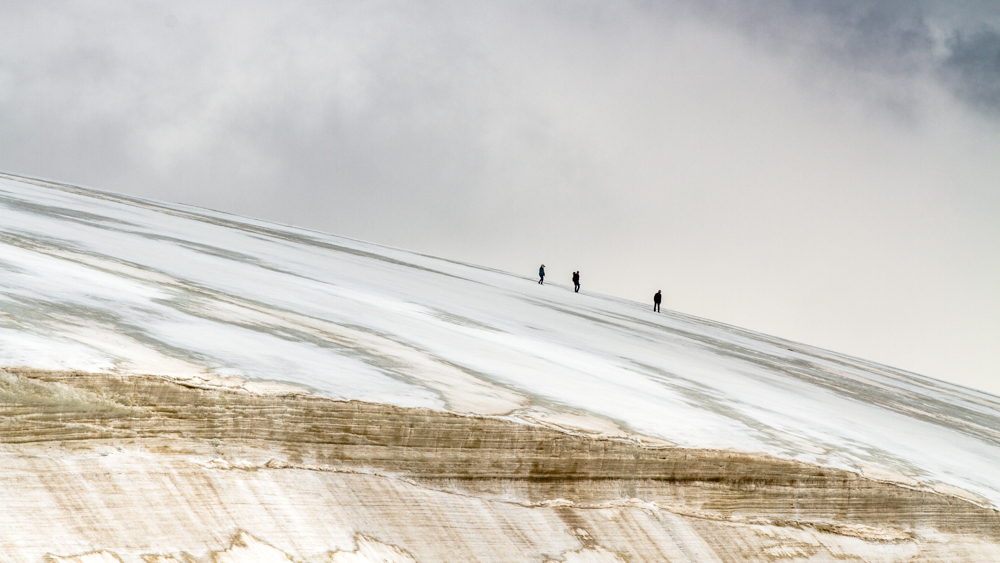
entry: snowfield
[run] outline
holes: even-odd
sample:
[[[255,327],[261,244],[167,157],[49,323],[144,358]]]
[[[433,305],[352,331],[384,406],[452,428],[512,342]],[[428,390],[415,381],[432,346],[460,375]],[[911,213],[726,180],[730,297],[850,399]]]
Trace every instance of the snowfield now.
[[[620,434],[681,446],[760,453],[857,472],[870,477],[959,496],[986,507],[1000,507],[1000,398],[865,361],[669,311],[653,314],[651,305],[574,291],[567,285],[537,285],[536,279],[332,235],[199,209],[5,176],[0,179],[0,366],[126,374],[154,374],[265,393],[295,387],[323,396],[538,421],[593,433]]]

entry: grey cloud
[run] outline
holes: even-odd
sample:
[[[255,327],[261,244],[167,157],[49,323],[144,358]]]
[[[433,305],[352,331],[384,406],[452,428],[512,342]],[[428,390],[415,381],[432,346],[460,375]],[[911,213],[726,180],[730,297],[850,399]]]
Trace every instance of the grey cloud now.
[[[935,373],[951,372],[960,364],[982,373],[1000,364],[997,347],[976,351],[974,341],[1000,339],[996,260],[1000,213],[995,126],[967,108],[990,109],[992,70],[983,62],[989,43],[976,34],[998,29],[995,1],[978,4],[764,0],[632,2],[579,1],[415,2],[175,0],[171,2],[0,2],[0,169],[285,222],[530,274],[544,260],[557,280],[582,269],[585,289],[645,300],[662,287],[669,307]],[[963,298],[965,312],[941,299],[912,300],[897,287],[928,287]],[[911,345],[922,335],[953,339],[953,352],[917,362],[934,347]],[[912,120],[911,128],[880,115],[884,106]],[[875,355],[873,340],[898,351]]]
[[[967,36],[957,31],[948,41],[949,53],[941,68],[942,76],[962,99],[975,106],[1000,116],[1000,33],[994,30],[984,30]]]
[[[712,14],[744,28],[773,46],[796,48],[807,46],[817,54],[861,68],[877,68],[899,72],[911,71],[921,66],[933,42],[922,10],[913,2],[870,1],[848,2],[829,1],[811,2],[742,0],[734,2],[725,10],[712,10]]]
[[[1000,26],[1000,4],[993,2],[934,2],[910,0],[866,0],[860,1],[822,0],[806,2],[787,0],[725,0],[717,2],[692,3],[690,8],[701,15],[741,30],[752,42],[798,58],[803,66],[825,77],[832,66],[840,68],[846,80],[859,90],[897,105],[915,105],[919,82],[929,76],[936,77],[951,93],[974,109],[993,115],[1000,113],[1000,66],[997,43]]]

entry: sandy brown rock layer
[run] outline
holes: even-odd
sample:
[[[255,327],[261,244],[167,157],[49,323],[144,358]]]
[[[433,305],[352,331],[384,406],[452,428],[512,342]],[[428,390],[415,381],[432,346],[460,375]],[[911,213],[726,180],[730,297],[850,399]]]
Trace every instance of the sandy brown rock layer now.
[[[0,442],[9,445],[57,444],[61,447],[80,447],[93,442],[127,443],[146,442],[169,454],[215,452],[232,458],[248,451],[268,452],[270,467],[308,467],[313,469],[361,471],[406,478],[429,487],[492,499],[537,504],[561,499],[577,506],[595,506],[626,499],[683,507],[706,517],[757,519],[761,521],[813,526],[835,531],[838,527],[856,525],[894,529],[904,533],[921,528],[976,535],[993,541],[1000,537],[998,512],[956,498],[867,479],[856,474],[767,456],[733,452],[645,446],[630,440],[593,438],[500,418],[467,416],[352,401],[337,401],[303,395],[261,396],[235,390],[203,389],[156,377],[123,377],[95,374],[7,370],[0,383]]]

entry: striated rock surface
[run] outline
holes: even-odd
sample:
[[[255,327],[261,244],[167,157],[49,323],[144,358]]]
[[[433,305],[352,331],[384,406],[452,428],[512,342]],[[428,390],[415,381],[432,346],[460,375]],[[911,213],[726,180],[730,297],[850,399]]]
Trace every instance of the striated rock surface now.
[[[470,265],[312,231],[0,173],[0,563],[389,562],[489,562],[1000,561],[1000,398],[866,361],[673,312],[655,314],[642,305]]]
[[[242,390],[195,387],[164,378],[10,369],[0,373],[0,486],[4,492],[0,505],[0,552],[11,561],[185,561],[209,558],[216,561],[755,561],[923,561],[994,560],[1000,556],[1000,513],[958,498],[865,478],[855,473],[762,455],[650,445],[631,439],[588,436],[503,417],[485,417],[303,395],[261,395]]]

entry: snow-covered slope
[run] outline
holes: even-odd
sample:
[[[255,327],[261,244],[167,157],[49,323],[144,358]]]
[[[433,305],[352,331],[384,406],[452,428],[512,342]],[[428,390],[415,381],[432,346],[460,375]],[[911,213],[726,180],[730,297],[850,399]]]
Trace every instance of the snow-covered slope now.
[[[835,561],[996,561],[1000,554],[1000,398],[857,359],[640,304],[475,266],[263,221],[0,174],[0,561],[60,563],[218,561],[386,562],[479,561]]]
[[[649,306],[550,284],[541,286],[530,278],[321,233],[192,208],[6,176],[0,179],[0,365],[43,369],[166,375],[266,390],[284,383],[333,397],[545,421],[586,430],[630,434],[681,446],[756,452],[859,472],[873,477],[956,494],[987,506],[1000,507],[1000,398],[857,359],[672,312],[653,313]]]

